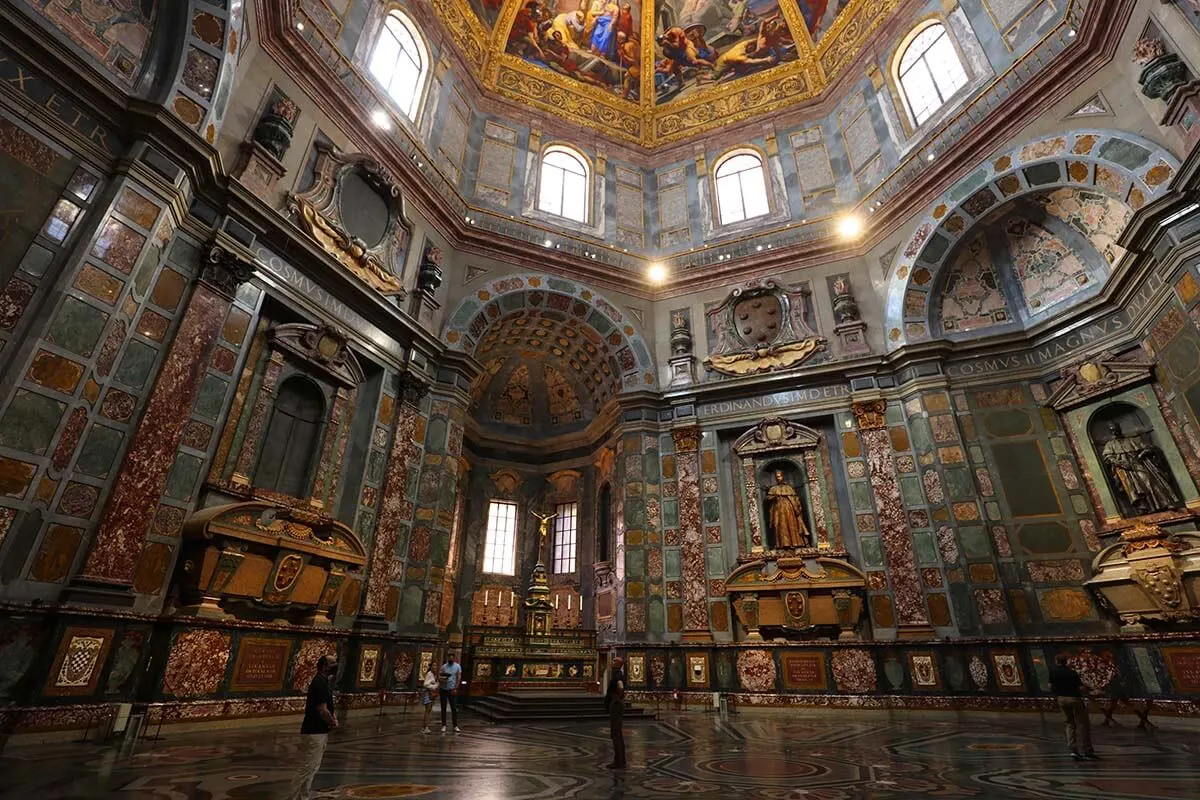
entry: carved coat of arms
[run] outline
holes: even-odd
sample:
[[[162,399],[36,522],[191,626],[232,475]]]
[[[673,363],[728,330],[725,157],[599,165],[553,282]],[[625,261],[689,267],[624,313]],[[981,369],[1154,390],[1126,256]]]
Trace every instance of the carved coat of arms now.
[[[808,287],[783,287],[770,279],[735,289],[724,302],[706,312],[712,337],[709,358],[704,362],[706,368],[723,374],[739,376],[787,369],[799,365],[816,353],[826,350],[827,340],[816,333],[809,322]]]

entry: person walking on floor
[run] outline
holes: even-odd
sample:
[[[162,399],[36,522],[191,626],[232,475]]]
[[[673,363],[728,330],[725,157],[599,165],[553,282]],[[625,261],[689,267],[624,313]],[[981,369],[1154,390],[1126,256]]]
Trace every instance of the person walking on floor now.
[[[339,727],[335,711],[332,685],[338,671],[338,665],[335,656],[321,656],[317,663],[316,674],[309,684],[305,707],[305,712],[301,728],[300,769],[294,780],[287,796],[288,800],[309,800],[312,793],[312,784],[321,764],[329,733]]]
[[[422,690],[421,699],[424,709],[423,725],[421,733],[427,735],[431,733],[430,724],[433,708],[434,699],[438,696],[438,681],[431,664],[427,669],[422,680]]]
[[[623,716],[625,708],[624,696],[625,692],[625,675],[623,669],[624,659],[618,656],[613,659],[610,679],[606,695],[606,703],[609,716],[610,728],[610,733],[613,749],[613,761],[607,766],[612,769],[626,769],[626,758],[623,734]]]
[[[1055,660],[1055,666],[1050,670],[1049,677],[1050,684],[1060,710],[1064,713],[1067,745],[1072,756],[1077,760],[1099,758],[1093,747],[1087,709],[1083,698],[1084,686],[1081,676],[1070,666],[1067,654],[1059,654]]]
[[[441,732],[446,733],[446,725],[447,705],[449,704],[454,730],[454,732],[461,732],[457,720],[457,708],[455,700],[461,682],[462,666],[456,662],[453,654],[448,654],[445,661],[440,668],[440,673],[442,681],[439,692],[441,713]]]

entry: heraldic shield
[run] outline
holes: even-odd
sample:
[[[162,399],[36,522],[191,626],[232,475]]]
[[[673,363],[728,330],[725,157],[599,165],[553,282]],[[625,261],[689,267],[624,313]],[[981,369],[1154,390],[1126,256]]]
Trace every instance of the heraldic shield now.
[[[782,329],[784,308],[779,295],[762,292],[753,294],[737,302],[733,308],[737,334],[747,346],[753,348],[769,346],[779,339]]]

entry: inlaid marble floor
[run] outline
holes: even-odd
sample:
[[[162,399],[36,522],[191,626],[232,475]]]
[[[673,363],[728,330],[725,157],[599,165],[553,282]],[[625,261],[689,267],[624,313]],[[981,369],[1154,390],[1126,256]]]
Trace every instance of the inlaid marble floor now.
[[[704,713],[664,714],[658,721],[627,725],[630,770],[615,775],[604,767],[610,755],[606,726],[590,723],[500,727],[465,716],[462,734],[419,736],[415,718],[356,718],[333,736],[315,785],[319,798],[423,797],[429,800],[560,800],[564,798],[635,800],[684,797],[779,800],[923,800],[927,798],[1053,798],[1057,800],[1195,800],[1200,794],[1200,737],[1194,732],[1138,731],[1129,726],[1095,729],[1100,762],[1074,762],[1064,751],[1058,725],[1044,725],[1034,716],[986,717],[959,723],[912,716],[895,723],[882,716],[834,713],[818,716],[772,711],[736,715],[725,721]],[[42,800],[124,799],[280,800],[296,763],[297,738],[288,727],[198,734],[175,733],[122,759],[109,748],[76,744],[9,747],[0,763],[0,797]]]

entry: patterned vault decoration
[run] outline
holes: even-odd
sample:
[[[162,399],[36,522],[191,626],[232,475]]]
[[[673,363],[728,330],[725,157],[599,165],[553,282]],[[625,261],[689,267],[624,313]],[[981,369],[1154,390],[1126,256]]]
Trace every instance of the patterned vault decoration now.
[[[815,96],[833,82],[863,48],[873,32],[899,6],[899,0],[429,0],[461,54],[486,87],[507,98],[542,109],[610,135],[649,146],[667,143],[769,112]]]

